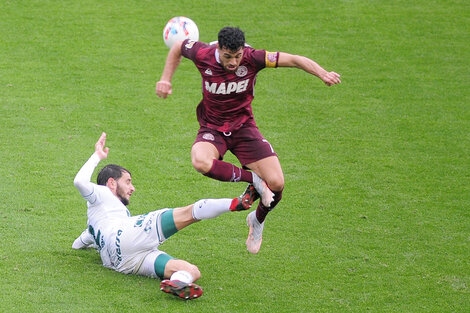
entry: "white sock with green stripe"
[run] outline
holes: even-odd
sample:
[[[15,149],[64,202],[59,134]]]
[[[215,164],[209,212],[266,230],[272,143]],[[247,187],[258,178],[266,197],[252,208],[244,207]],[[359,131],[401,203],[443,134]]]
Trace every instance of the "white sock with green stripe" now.
[[[195,220],[200,220],[209,219],[217,217],[222,214],[230,211],[230,206],[233,199],[226,198],[221,199],[203,199],[196,202],[193,206],[192,215]]]

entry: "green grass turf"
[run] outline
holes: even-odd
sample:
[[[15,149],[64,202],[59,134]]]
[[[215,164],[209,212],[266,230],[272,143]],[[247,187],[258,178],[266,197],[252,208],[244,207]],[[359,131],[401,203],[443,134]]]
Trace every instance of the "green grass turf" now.
[[[0,279],[2,290],[0,305],[1,312],[442,312],[468,312],[470,308],[470,86],[469,5],[467,1],[323,1],[126,1],[4,1],[0,2],[0,196]],[[240,26],[246,33],[247,40],[254,48],[308,55],[327,69],[342,73],[343,84],[329,88],[307,74],[295,69],[266,69],[258,75],[254,112],[260,129],[277,150],[287,179],[283,200],[266,221],[263,246],[258,256],[245,252],[246,212],[230,214],[186,228],[161,246],[167,253],[198,265],[203,275],[199,282],[206,292],[202,298],[186,303],[158,291],[158,280],[124,275],[103,268],[95,251],[72,251],[71,244],[86,226],[85,204],[73,186],[72,178],[91,153],[101,131],[108,132],[109,161],[130,168],[137,189],[129,209],[135,214],[161,208],[186,205],[200,198],[237,196],[245,185],[222,183],[205,178],[192,169],[189,152],[197,127],[195,108],[200,99],[200,77],[191,62],[184,59],[174,78],[173,95],[164,101],[154,95],[154,83],[160,76],[167,51],[160,34],[166,21],[176,15],[186,15],[198,23],[201,41],[212,41],[221,27],[228,25]],[[229,154],[226,160],[237,162]]]

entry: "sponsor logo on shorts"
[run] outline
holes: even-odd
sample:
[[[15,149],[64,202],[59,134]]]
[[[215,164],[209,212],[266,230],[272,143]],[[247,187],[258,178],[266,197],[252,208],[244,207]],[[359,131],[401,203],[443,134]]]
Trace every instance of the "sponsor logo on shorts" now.
[[[209,133],[204,133],[202,137],[204,140],[215,141],[215,138],[213,134]]]

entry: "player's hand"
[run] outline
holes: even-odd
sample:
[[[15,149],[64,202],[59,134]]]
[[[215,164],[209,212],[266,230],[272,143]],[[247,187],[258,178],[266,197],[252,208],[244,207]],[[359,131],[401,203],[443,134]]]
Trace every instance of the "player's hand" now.
[[[330,86],[341,83],[340,76],[340,74],[333,72],[326,72],[321,78],[324,83],[328,86]]]
[[[156,83],[156,93],[158,97],[163,98],[168,98],[166,97],[170,94],[172,94],[172,87],[171,82],[163,80],[161,80]]]
[[[106,138],[106,134],[107,133],[103,132],[98,140],[95,145],[95,152],[101,160],[106,159],[109,151],[109,147],[105,147]]]

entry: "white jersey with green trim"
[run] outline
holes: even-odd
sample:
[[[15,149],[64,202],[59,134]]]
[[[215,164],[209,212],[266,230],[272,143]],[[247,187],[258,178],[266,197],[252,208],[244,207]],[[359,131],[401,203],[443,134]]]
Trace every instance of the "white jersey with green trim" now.
[[[82,196],[87,202],[87,214],[88,220],[87,222],[89,231],[93,236],[98,247],[102,261],[104,266],[110,268],[115,268],[111,261],[114,250],[110,249],[117,232],[116,226],[124,219],[128,219],[130,215],[129,211],[125,205],[115,196],[107,186],[102,186],[91,182],[91,177],[100,160],[98,156],[95,152],[78,172],[74,180],[74,184]]]

